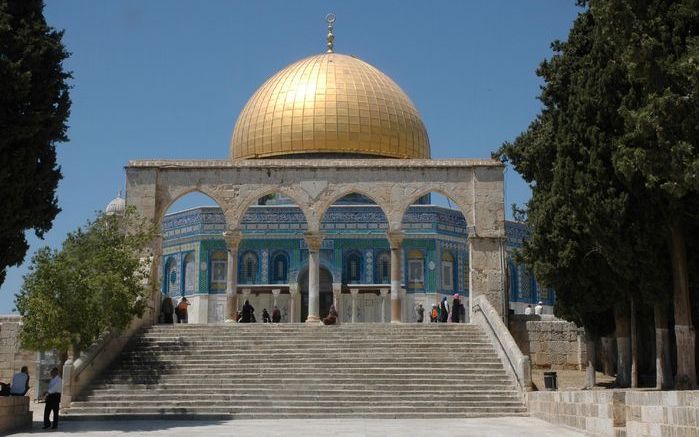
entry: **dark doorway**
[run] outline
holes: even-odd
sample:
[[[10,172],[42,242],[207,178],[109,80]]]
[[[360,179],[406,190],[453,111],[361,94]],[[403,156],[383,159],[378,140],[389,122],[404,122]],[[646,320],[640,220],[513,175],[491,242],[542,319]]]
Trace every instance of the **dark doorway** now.
[[[332,285],[333,278],[331,273],[326,269],[321,267],[320,270],[319,293],[319,315],[321,319],[327,316],[330,308],[333,302]],[[301,297],[301,321],[304,323],[308,316],[308,269],[305,269],[299,276],[299,286]]]

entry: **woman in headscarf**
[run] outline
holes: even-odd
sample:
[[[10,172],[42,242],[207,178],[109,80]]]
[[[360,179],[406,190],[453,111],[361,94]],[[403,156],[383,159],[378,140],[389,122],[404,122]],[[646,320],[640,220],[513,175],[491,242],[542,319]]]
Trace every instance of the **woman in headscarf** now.
[[[451,318],[452,323],[459,323],[460,321],[461,305],[460,301],[459,296],[458,294],[454,294],[452,305],[452,309]]]
[[[243,306],[241,322],[244,323],[251,323],[253,319],[254,308],[252,306],[249,302],[250,301],[246,299]]]

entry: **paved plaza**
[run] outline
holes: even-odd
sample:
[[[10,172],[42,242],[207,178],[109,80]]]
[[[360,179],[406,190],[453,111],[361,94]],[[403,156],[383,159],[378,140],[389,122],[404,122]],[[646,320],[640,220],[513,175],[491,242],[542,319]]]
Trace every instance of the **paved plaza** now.
[[[497,418],[443,419],[368,420],[362,419],[287,420],[188,421],[72,421],[62,422],[58,431],[50,431],[51,436],[76,435],[88,437],[98,437],[128,434],[134,436],[200,436],[213,437],[221,436],[250,437],[278,436],[283,437],[301,436],[371,437],[396,436],[471,436],[564,437],[583,436],[583,434],[530,417],[501,417]],[[47,433],[41,429],[40,423],[35,422],[33,432],[12,435],[19,436]]]

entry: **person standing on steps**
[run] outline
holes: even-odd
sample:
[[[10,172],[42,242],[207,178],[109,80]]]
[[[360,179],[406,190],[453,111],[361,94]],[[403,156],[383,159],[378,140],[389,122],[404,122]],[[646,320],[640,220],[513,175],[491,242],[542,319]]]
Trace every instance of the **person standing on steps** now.
[[[527,315],[531,315],[533,311],[531,305],[532,304],[528,304],[526,308],[525,309],[524,314]]]
[[[281,320],[281,313],[278,307],[276,305],[273,307],[272,316],[272,322],[275,323],[279,323]]]
[[[270,323],[271,321],[270,315],[266,309],[267,308],[263,308],[262,317],[263,324],[264,323]]]
[[[440,322],[445,324],[448,320],[449,314],[449,306],[446,295],[445,297],[444,295],[440,304]]]
[[[177,323],[188,323],[188,306],[192,304],[188,301],[186,297],[183,297],[177,306]]]
[[[59,375],[58,368],[54,367],[50,372],[51,378],[47,391],[45,394],[44,423],[43,429],[47,429],[51,426],[50,417],[51,412],[53,412],[53,423],[52,428],[56,429],[58,424],[59,416],[59,410],[62,387],[62,380]]]
[[[417,319],[417,323],[423,323],[424,317],[424,309],[422,304],[420,303],[419,303],[416,309]]]
[[[243,306],[242,313],[241,323],[251,323],[253,322],[254,314],[254,307],[248,302],[250,301],[246,299]]]
[[[437,304],[432,304],[432,308],[430,314],[430,321],[431,323],[435,323],[438,321],[439,315],[439,310],[437,306]]]
[[[163,314],[163,323],[168,324],[173,324],[173,320],[174,306],[171,298],[166,295],[163,300],[161,307],[161,311]]]
[[[459,323],[460,321],[461,309],[462,305],[460,301],[459,296],[458,294],[454,294],[453,298],[452,307],[452,312],[451,319],[452,323]]]

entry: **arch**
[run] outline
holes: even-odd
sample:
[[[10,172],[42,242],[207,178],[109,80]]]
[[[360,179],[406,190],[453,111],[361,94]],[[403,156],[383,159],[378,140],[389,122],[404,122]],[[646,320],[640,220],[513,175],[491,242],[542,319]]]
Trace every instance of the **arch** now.
[[[272,253],[269,273],[270,283],[289,283],[289,255],[284,250],[278,250]]]
[[[388,221],[389,213],[388,215],[389,210],[384,204],[385,200],[380,199],[376,196],[360,188],[359,189],[355,186],[347,187],[340,186],[336,191],[330,194],[328,198],[322,201],[317,205],[316,210],[318,211],[319,225],[322,221],[329,208],[331,207],[340,200],[345,197],[352,194],[358,194],[366,197],[379,207]]]
[[[183,258],[182,275],[182,285],[183,294],[192,294],[196,292],[197,286],[197,276],[196,261],[194,252],[189,251]]]
[[[296,207],[299,208],[304,217],[305,221],[310,229],[310,222],[309,218],[313,217],[313,212],[307,205],[307,201],[299,197],[299,190],[295,190],[290,186],[286,187],[282,186],[265,186],[246,195],[244,199],[236,202],[235,208],[231,209],[226,218],[231,224],[233,229],[239,229],[242,225],[242,221],[247,210],[262,198],[275,194],[279,194],[291,199]]]
[[[445,189],[443,184],[428,184],[411,194],[408,200],[402,199],[394,211],[398,216],[392,216],[389,222],[392,231],[401,230],[403,221],[410,207],[414,205],[421,198],[432,193],[436,193],[442,195],[455,204],[457,208],[452,208],[461,212],[468,227],[469,225],[469,218],[472,217],[472,207],[467,195],[463,198]]]
[[[179,268],[176,256],[167,256],[166,260],[164,264],[163,275],[164,275],[163,282],[163,293],[169,296],[172,296],[172,293],[179,293],[181,289],[180,286],[180,281]]]
[[[385,250],[378,252],[378,256],[375,257],[376,261],[375,266],[375,272],[374,276],[375,280],[374,282],[380,284],[390,284],[390,252]]]
[[[455,271],[454,267],[456,259],[450,250],[443,248],[441,258],[441,287],[444,291],[453,292],[456,288]]]
[[[228,228],[229,224],[226,215],[225,200],[219,197],[217,193],[205,186],[195,186],[193,187],[178,187],[178,190],[173,193],[169,193],[165,201],[161,202],[161,207],[157,210],[155,215],[156,219],[155,223],[161,223],[168,210],[178,201],[188,195],[194,193],[199,193],[211,199],[222,211]]]
[[[410,289],[423,289],[425,286],[425,259],[426,257],[424,251],[420,249],[412,249],[407,251],[407,287]]]
[[[253,284],[257,282],[259,277],[259,259],[257,253],[251,250],[247,250],[243,252],[239,262],[239,272],[238,276],[240,284]]]
[[[347,284],[356,284],[362,282],[363,274],[363,259],[361,253],[357,250],[348,250],[343,258],[343,276],[342,281]]]

